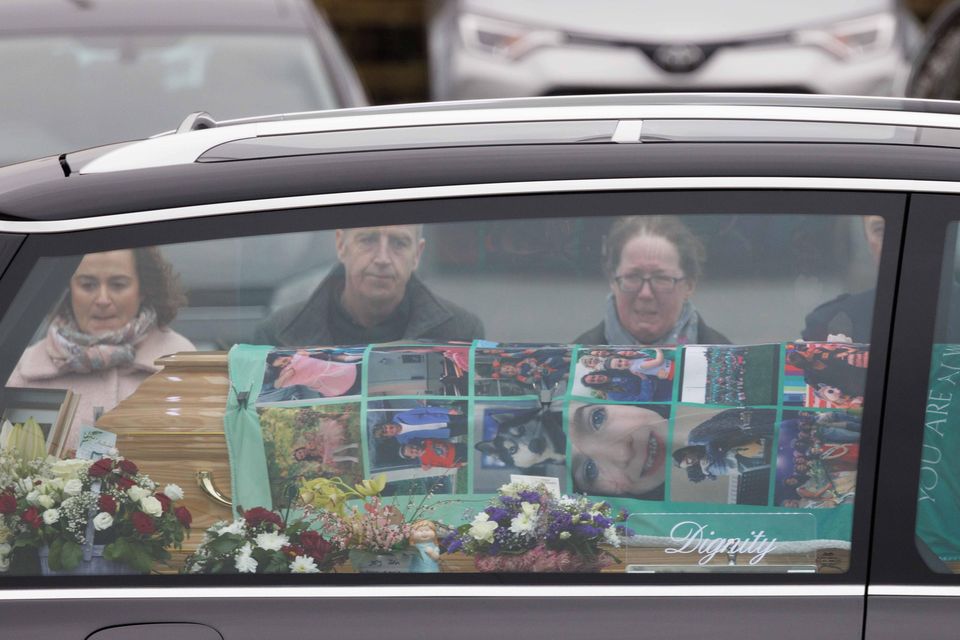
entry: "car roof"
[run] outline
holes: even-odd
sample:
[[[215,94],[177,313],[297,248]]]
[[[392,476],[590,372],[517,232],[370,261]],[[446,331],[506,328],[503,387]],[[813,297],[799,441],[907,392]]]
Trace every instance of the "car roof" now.
[[[286,114],[222,123],[189,117],[180,132],[0,168],[0,216],[8,220],[63,221],[231,202],[260,202],[271,198],[463,184],[685,176],[786,176],[960,182],[960,108],[949,102],[843,97],[698,94],[694,95],[592,96],[427,104],[353,109],[304,114]],[[569,140],[561,153],[553,142],[517,136],[518,124],[531,123],[529,130],[558,120],[564,125],[603,122],[610,127],[605,139]],[[680,123],[680,135],[652,139],[669,144],[628,144],[645,142],[643,131]],[[267,151],[242,158],[221,153],[224,147],[264,143]],[[450,129],[459,143],[422,145],[417,143],[442,128]],[[767,138],[733,132],[719,139],[711,133],[732,123],[741,125],[739,131],[774,130]],[[306,145],[303,153],[278,152],[272,147],[293,139]],[[380,134],[405,134],[410,143],[390,146]],[[876,134],[879,126],[908,135]],[[362,145],[343,140],[353,135],[362,137]],[[333,154],[329,136],[336,136],[338,146]],[[474,137],[477,127],[493,130]],[[694,125],[695,134],[685,133],[687,125]],[[796,134],[798,124],[807,128]]]
[[[72,34],[151,32],[253,29],[259,31],[305,31],[301,10],[304,0],[165,0],[153,2],[140,2],[132,0],[5,0],[0,5],[0,37],[27,34],[67,33]]]

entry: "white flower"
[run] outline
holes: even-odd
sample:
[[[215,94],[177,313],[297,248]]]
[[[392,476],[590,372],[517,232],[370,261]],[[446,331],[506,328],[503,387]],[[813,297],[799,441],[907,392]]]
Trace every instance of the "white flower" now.
[[[520,491],[525,490],[525,486],[519,483],[511,483],[500,486],[499,493],[504,496],[511,497],[516,497]]]
[[[7,543],[0,543],[0,558],[8,555],[11,553],[12,549],[11,545]]]
[[[47,509],[42,513],[42,517],[45,524],[50,525],[54,524],[60,519],[60,514],[59,510],[55,509]]]
[[[81,481],[77,478],[72,478],[67,481],[64,486],[64,493],[70,496],[74,496],[78,495],[82,492],[83,486]]]
[[[568,495],[562,495],[558,501],[559,505],[564,508],[570,507],[577,506],[579,501],[575,498]]]
[[[233,534],[242,535],[245,530],[245,522],[242,520],[235,520],[228,525],[217,531],[218,536],[225,534]]]
[[[522,512],[512,519],[510,527],[511,532],[520,534],[532,532],[536,526],[536,519],[541,505],[524,501],[521,505]]]
[[[127,490],[127,494],[130,499],[134,502],[139,502],[145,497],[149,495],[147,491],[140,486],[134,485]]]
[[[37,504],[45,509],[49,510],[53,507],[55,503],[54,499],[50,495],[42,494],[37,497]]]
[[[604,537],[608,544],[614,547],[619,547],[621,543],[620,536],[617,534],[615,526],[611,525],[604,530]]]
[[[110,448],[107,453],[107,456],[113,458],[117,458],[119,455],[119,450],[116,448]]]
[[[494,532],[499,526],[496,521],[490,521],[488,513],[482,512],[476,516],[468,532],[476,540],[482,542],[490,542],[493,538]]]
[[[182,500],[184,496],[183,490],[178,485],[174,484],[169,484],[164,488],[163,492],[167,497],[174,501]]]
[[[28,503],[34,506],[39,506],[39,499],[40,495],[39,491],[35,490],[31,490],[26,495],[26,499]]]
[[[3,573],[9,570],[10,562],[9,557],[5,556],[0,556],[0,573]]]
[[[568,531],[564,531],[559,534],[559,538],[563,540],[569,539],[572,534]]]
[[[111,527],[113,523],[113,519],[112,515],[106,512],[100,512],[93,520],[94,526],[97,531],[102,531]]]
[[[290,564],[289,566],[291,573],[318,573],[319,571],[313,558],[300,555],[298,555]]]
[[[78,478],[81,471],[87,469],[92,462],[88,460],[78,459],[70,459],[66,460],[57,460],[51,467],[51,471],[54,476],[68,480]]]
[[[28,477],[18,480],[14,485],[15,493],[25,494],[29,497],[30,494],[34,494],[39,495],[39,492],[34,487],[34,483],[32,477]]]
[[[152,496],[145,496],[140,501],[141,508],[144,512],[153,517],[158,517],[162,515],[163,507],[160,501],[156,498]]]
[[[258,562],[249,555],[241,554],[237,556],[235,563],[235,567],[239,573],[256,573]]]
[[[251,557],[252,551],[252,546],[248,541],[239,549],[237,558],[235,560],[235,566],[240,573],[255,573],[257,566],[257,561]]]
[[[277,533],[267,532],[269,533],[262,533],[257,535],[254,540],[257,546],[268,551],[278,551],[289,542],[289,538],[285,535]]]

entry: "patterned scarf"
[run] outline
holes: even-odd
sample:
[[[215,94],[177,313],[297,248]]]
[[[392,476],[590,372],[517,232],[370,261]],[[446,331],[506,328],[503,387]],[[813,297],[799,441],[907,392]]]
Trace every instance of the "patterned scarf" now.
[[[61,373],[84,373],[128,366],[134,362],[136,347],[156,324],[156,313],[151,307],[143,307],[138,315],[123,327],[114,331],[97,335],[91,335],[81,332],[73,319],[55,318],[48,330],[48,355]]]
[[[641,343],[623,327],[618,317],[614,295],[610,293],[607,300],[604,322],[604,335],[608,345],[638,345],[642,344],[661,345],[696,344],[698,337],[699,314],[690,301],[685,301],[678,320],[670,331],[659,339],[648,343]]]

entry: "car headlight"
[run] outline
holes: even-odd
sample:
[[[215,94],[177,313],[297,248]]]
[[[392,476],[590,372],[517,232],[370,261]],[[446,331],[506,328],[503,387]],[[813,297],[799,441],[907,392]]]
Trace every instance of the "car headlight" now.
[[[815,29],[808,29],[795,32],[792,39],[798,44],[818,47],[843,60],[884,51],[892,45],[896,30],[896,19],[891,13],[885,13],[863,18],[836,23],[826,27]]]
[[[538,48],[562,44],[566,37],[562,32],[532,27],[497,19],[470,14],[464,14],[459,17],[459,30],[465,46],[470,49],[515,60],[519,59]]]

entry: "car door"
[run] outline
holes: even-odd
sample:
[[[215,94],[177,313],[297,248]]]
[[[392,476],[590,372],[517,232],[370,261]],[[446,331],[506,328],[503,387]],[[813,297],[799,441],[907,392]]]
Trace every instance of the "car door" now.
[[[957,338],[957,196],[926,194],[912,196],[903,252],[903,267],[898,293],[895,336],[892,345],[879,470],[876,518],[867,612],[867,638],[901,637],[905,632],[920,638],[939,637],[956,622],[957,572],[956,538],[957,532],[956,467],[956,417],[952,370]]]
[[[565,493],[585,492],[624,510],[630,538],[614,552],[618,562],[601,573],[481,573],[467,557],[440,561],[447,571],[428,575],[364,575],[349,569],[309,576],[224,573],[178,575],[177,563],[147,575],[0,575],[0,625],[13,638],[86,636],[96,630],[164,622],[204,624],[230,640],[280,633],[289,638],[316,637],[319,628],[344,629],[361,637],[418,638],[447,631],[469,639],[512,632],[545,639],[559,635],[683,637],[708,633],[740,638],[807,638],[815,619],[817,631],[852,640],[862,636],[873,487],[905,194],[830,190],[812,179],[805,190],[767,178],[755,189],[741,179],[736,190],[699,189],[696,177],[665,191],[624,183],[619,191],[590,181],[514,186],[467,185],[421,189],[380,202],[375,192],[266,201],[253,213],[251,202],[211,205],[208,217],[180,219],[176,210],[154,212],[154,222],[112,227],[109,216],[29,235],[0,283],[6,313],[0,323],[4,377],[13,371],[26,347],[45,336],[44,317],[55,312],[76,269],[87,254],[156,245],[195,294],[170,326],[195,344],[221,348],[253,339],[250,313],[266,322],[280,301],[310,296],[334,262],[304,273],[309,286],[291,280],[282,247],[334,246],[337,230],[422,222],[426,248],[417,271],[426,288],[481,317],[487,340],[501,344],[571,343],[614,311],[625,288],[618,278],[635,275],[640,295],[652,293],[657,266],[604,274],[613,236],[619,218],[632,215],[685,229],[700,243],[701,275],[688,266],[668,277],[693,280],[688,300],[715,335],[733,343],[704,345],[692,338],[673,354],[680,359],[664,398],[623,401],[592,392],[579,350],[569,362],[570,386],[560,396],[567,443],[560,462],[533,470],[483,455],[486,410],[514,402],[500,385],[473,386],[465,399],[431,398],[438,402],[464,402],[472,419],[465,480],[451,482],[443,508],[448,526],[466,525],[513,473],[550,476]],[[184,471],[177,484],[203,501],[194,473],[210,454],[194,439],[223,427],[223,411],[207,420],[184,400],[198,379],[150,399],[134,395],[106,411],[97,424],[127,434],[140,420],[150,424],[117,445],[156,477]],[[617,489],[595,482],[596,468],[623,450],[597,445],[600,420],[572,426],[582,408],[593,417],[609,419],[639,409],[662,418],[667,450],[652,455],[662,465],[659,485]],[[721,424],[733,417],[770,426],[720,459],[722,469],[691,476],[677,455],[700,426]],[[816,395],[822,384],[806,376],[802,358],[837,361],[858,369],[859,392],[844,389],[846,399]],[[163,463],[144,461],[151,447],[134,447],[159,430],[171,433],[178,452]],[[360,438],[360,478],[379,472],[372,432]],[[247,484],[244,467],[233,467],[231,484],[220,476],[222,492],[235,508]],[[189,544],[197,545],[222,511],[200,507]],[[869,337],[858,346],[827,345],[828,335],[851,334],[859,326]],[[864,217],[880,217],[882,244],[872,250],[864,235]],[[478,351],[498,344],[473,343],[471,381],[496,378],[477,367]],[[353,401],[368,419],[381,401],[366,394]],[[223,383],[222,404],[239,403],[239,394]],[[4,408],[14,408],[15,389],[4,389]],[[853,294],[873,291],[851,309],[845,306]],[[618,426],[634,430],[635,413],[621,419]],[[735,368],[736,383],[719,371]],[[139,401],[135,419],[125,408]],[[183,383],[167,369],[170,384]]]

